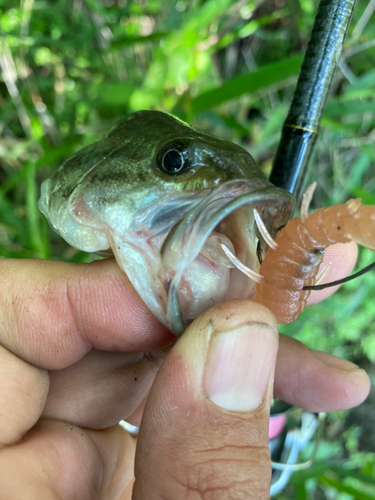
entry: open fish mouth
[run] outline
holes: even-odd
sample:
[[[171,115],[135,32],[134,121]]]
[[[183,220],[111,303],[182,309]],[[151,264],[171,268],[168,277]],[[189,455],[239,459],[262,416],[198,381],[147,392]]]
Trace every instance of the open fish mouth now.
[[[241,263],[248,269],[258,271],[260,262],[266,250],[265,231],[259,231],[254,216],[254,208],[272,236],[287,222],[294,208],[294,197],[267,181],[251,156],[243,148],[204,133],[167,114],[154,111],[141,111],[130,115],[100,141],[81,150],[63,164],[52,178],[44,182],[39,206],[56,232],[74,247],[87,252],[113,253],[120,268],[124,271],[149,310],[176,335],[180,334],[190,322],[208,307],[229,298],[253,298],[254,282],[237,270]]]
[[[259,268],[263,256],[267,248],[267,244],[254,219],[254,208],[259,213],[270,235],[274,237],[280,228],[284,226],[293,212],[295,200],[292,195],[281,189],[274,186],[264,179],[225,182],[196,204],[170,231],[161,248],[161,256],[160,279],[167,293],[166,323],[176,335],[181,334],[189,322],[209,307],[223,300],[238,298],[252,298],[255,282],[242,274],[233,263],[233,255],[245,266],[256,272]]]

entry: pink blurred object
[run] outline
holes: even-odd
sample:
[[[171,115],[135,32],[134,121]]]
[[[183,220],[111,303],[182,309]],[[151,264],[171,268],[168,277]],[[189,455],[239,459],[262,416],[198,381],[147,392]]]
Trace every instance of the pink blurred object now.
[[[286,414],[282,414],[275,416],[271,416],[269,422],[269,440],[275,439],[282,431],[285,425],[287,419]]]

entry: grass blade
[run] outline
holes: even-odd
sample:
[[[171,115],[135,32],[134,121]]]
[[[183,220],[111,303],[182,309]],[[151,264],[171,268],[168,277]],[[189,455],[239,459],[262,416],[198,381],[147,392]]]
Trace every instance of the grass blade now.
[[[346,493],[353,496],[357,500],[375,500],[375,496],[367,494],[362,491],[350,486],[346,485],[340,481],[339,481],[325,475],[318,478],[318,481],[331,487],[342,493]]]
[[[301,55],[292,58],[264,66],[253,72],[244,74],[227,81],[220,87],[207,91],[199,95],[191,101],[191,108],[194,113],[205,110],[221,103],[240,96],[247,93],[252,93],[266,88],[297,74],[301,65],[302,59]]]

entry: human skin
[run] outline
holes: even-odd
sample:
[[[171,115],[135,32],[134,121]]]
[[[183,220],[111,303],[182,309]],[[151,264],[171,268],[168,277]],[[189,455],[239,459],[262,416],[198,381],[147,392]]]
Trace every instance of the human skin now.
[[[276,321],[268,309],[249,300],[234,300],[217,305],[196,319],[177,342],[147,309],[125,276],[112,259],[81,265],[43,261],[20,261],[1,259],[0,267],[0,500],[63,500],[175,500],[263,499],[269,496],[270,462],[268,448],[268,419],[273,381],[275,396],[310,411],[338,411],[360,404],[367,396],[370,385],[366,373],[353,364],[322,352],[311,350],[297,341],[278,334]],[[356,258],[355,245],[339,245],[327,252],[327,261],[332,261],[328,281],[338,279],[350,273]],[[143,412],[138,442],[116,423],[123,418],[138,423]],[[330,289],[315,294],[311,300],[316,302],[334,291]]]

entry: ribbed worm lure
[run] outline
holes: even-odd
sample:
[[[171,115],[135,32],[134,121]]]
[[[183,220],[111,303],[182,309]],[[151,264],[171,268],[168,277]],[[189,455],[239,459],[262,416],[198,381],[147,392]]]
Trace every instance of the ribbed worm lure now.
[[[238,262],[234,255],[228,253],[228,249],[223,248],[227,255],[238,268],[256,282],[254,300],[268,307],[274,314],[279,324],[289,323],[295,320],[305,308],[312,289],[316,282],[325,249],[329,246],[338,243],[346,243],[353,241],[367,248],[375,250],[375,206],[363,206],[360,199],[352,199],[344,204],[339,204],[331,207],[318,209],[308,215],[308,209],[315,187],[315,183],[309,187],[304,196],[301,207],[301,217],[296,217],[290,220],[279,232],[274,241],[266,233],[266,229],[258,222],[258,227],[269,246],[258,273],[255,273]]]

